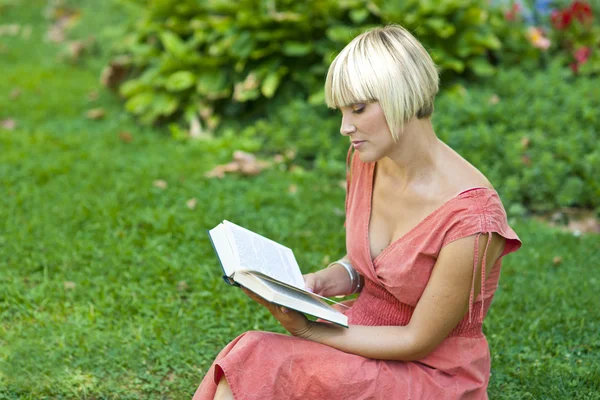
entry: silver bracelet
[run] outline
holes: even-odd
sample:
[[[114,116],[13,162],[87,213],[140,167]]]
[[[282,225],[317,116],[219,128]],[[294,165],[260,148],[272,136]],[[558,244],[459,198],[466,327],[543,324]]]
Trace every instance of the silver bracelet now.
[[[351,288],[350,292],[347,294],[353,294],[358,292],[361,287],[360,276],[356,270],[355,270],[347,259],[341,258],[343,259],[338,260],[334,262],[329,265],[330,266],[334,264],[338,264],[342,265],[347,272],[350,278]]]

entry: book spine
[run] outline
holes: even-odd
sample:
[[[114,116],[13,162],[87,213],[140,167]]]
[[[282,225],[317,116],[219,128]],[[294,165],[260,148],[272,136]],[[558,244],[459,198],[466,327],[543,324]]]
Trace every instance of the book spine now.
[[[210,231],[211,230],[207,230],[208,236],[211,244],[216,255],[222,270],[224,274],[222,275],[223,279],[228,285],[240,287],[241,286],[237,283],[231,278],[225,274],[225,269],[219,256],[211,236]]]

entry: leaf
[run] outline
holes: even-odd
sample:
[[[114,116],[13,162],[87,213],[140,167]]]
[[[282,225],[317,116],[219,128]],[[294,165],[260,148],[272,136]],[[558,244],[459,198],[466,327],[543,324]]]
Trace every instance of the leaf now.
[[[179,101],[177,97],[166,93],[158,93],[153,99],[151,105],[151,112],[152,116],[156,117],[161,116],[169,116],[173,114],[177,109],[179,105]]]
[[[164,180],[160,179],[153,181],[153,186],[163,190],[167,188],[168,187],[168,183]]]
[[[197,78],[197,84],[196,89],[199,94],[208,95],[214,96],[220,93],[224,93],[228,92],[227,81],[227,75],[225,71],[221,70],[205,71]],[[225,96],[229,95],[227,93]]]
[[[7,24],[3,25],[0,25],[0,37],[3,36],[17,36],[21,30],[21,26],[18,24]]]
[[[194,85],[196,81],[196,77],[192,72],[186,71],[178,71],[169,76],[166,82],[165,86],[168,91],[175,92],[186,90]]]
[[[563,258],[559,256],[555,256],[552,261],[555,266],[556,266],[560,265],[563,261]]]
[[[16,127],[16,121],[13,119],[6,119],[0,121],[0,128],[7,130],[14,130]]]
[[[264,161],[257,160],[254,155],[246,152],[237,150],[233,154],[233,161],[227,164],[217,166],[205,174],[206,177],[211,178],[223,178],[226,172],[239,172],[243,175],[250,176],[256,175],[272,164]]]
[[[160,33],[160,38],[163,45],[167,52],[178,58],[182,58],[186,55],[187,49],[185,44],[180,37],[172,32],[168,31],[164,31]]]
[[[15,100],[19,98],[21,96],[22,92],[19,88],[14,88],[11,92],[9,96],[9,97],[11,100]]]
[[[63,284],[64,289],[69,290],[74,290],[76,287],[76,283],[71,281],[64,281]]]
[[[495,69],[486,59],[480,58],[476,58],[469,61],[468,64],[475,74],[482,77],[486,77],[491,76],[495,73]]]
[[[105,87],[112,89],[116,88],[123,82],[127,75],[130,69],[131,61],[129,57],[125,56],[121,56],[116,58],[109,63],[102,71],[100,79],[101,84]]]
[[[197,200],[196,198],[192,198],[186,201],[186,206],[190,209],[192,210],[196,208],[197,204]]]
[[[325,92],[323,87],[316,92],[311,94],[307,100],[308,103],[312,105],[321,105],[325,103]]]
[[[359,9],[354,9],[350,11],[349,15],[354,24],[360,24],[362,23],[368,18],[369,14],[369,10],[364,8],[357,8]]]
[[[269,98],[273,97],[274,94],[281,80],[281,76],[276,72],[272,72],[266,77],[262,83],[261,88],[261,92],[265,97]]]
[[[106,114],[105,110],[102,108],[93,108],[95,109],[91,109],[86,112],[86,117],[89,119],[94,120],[98,120],[104,118]]]
[[[339,42],[346,43],[350,42],[354,36],[351,28],[347,26],[339,25],[334,26],[330,27],[326,30],[326,36],[331,40],[335,42]]]
[[[151,92],[142,92],[130,98],[125,104],[126,110],[134,114],[139,115],[146,111],[152,103],[154,97]]]
[[[131,143],[133,140],[133,136],[128,132],[124,131],[119,133],[119,139],[124,143]]]
[[[294,41],[287,41],[283,43],[282,50],[283,54],[294,57],[299,57],[307,55],[311,53],[313,49],[313,46],[311,42],[306,43]]]

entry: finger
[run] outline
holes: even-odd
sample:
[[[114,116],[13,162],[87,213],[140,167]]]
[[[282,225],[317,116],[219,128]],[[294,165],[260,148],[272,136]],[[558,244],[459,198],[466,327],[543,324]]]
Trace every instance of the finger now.
[[[256,302],[264,306],[268,306],[269,302],[268,302],[261,297],[259,296],[255,293],[251,291],[244,287],[242,287],[243,292],[249,297]]]
[[[315,287],[315,280],[313,274],[306,274],[308,275],[304,275],[305,286],[304,289],[312,293],[314,293]]]

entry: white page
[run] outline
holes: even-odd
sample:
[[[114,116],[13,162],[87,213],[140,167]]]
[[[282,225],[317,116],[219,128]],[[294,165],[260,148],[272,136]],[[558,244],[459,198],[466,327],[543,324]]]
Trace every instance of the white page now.
[[[225,220],[224,223],[236,246],[236,257],[242,267],[260,272],[273,278],[280,281],[301,289],[304,289],[304,280],[294,256],[292,250],[256,233]]]

